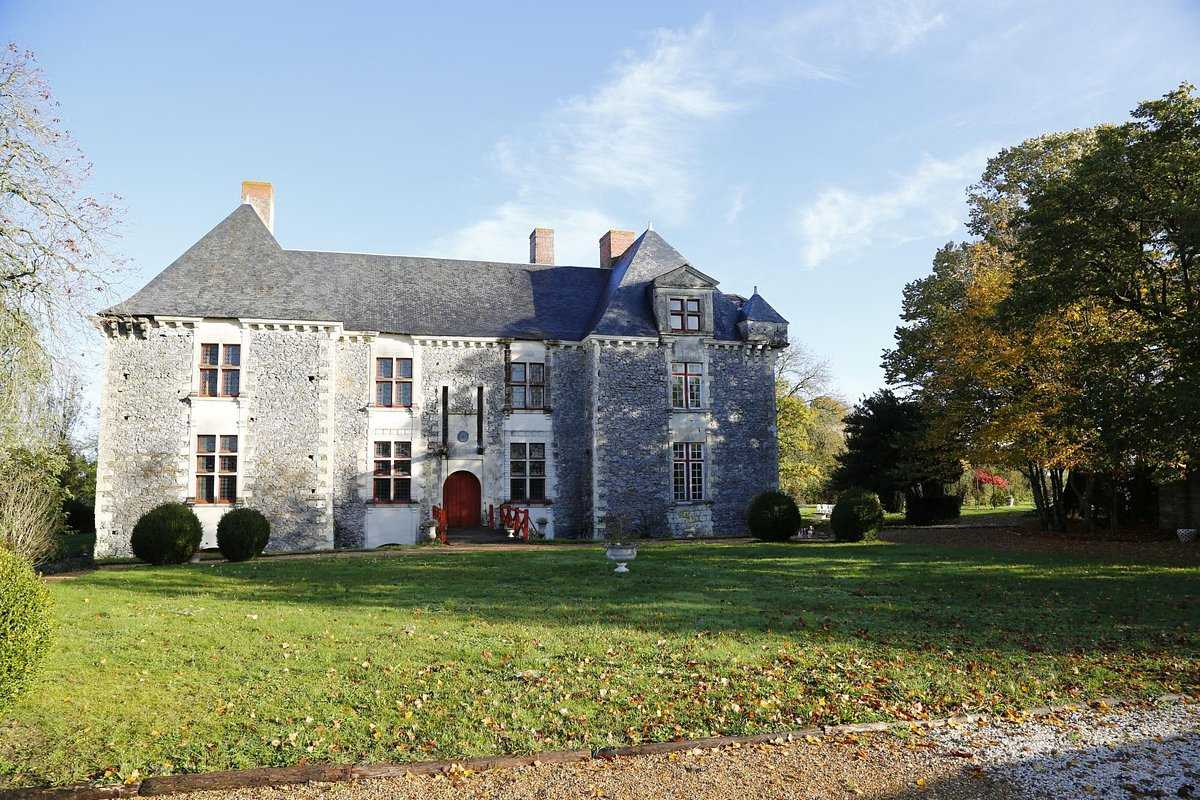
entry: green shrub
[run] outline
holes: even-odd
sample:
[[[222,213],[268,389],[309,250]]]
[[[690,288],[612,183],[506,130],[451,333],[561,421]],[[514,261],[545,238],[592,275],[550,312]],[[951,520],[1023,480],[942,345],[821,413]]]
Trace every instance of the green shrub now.
[[[802,523],[802,516],[793,498],[784,492],[776,491],[767,491],[754,496],[747,510],[747,524],[751,535],[760,540],[779,542],[788,540],[798,531]]]
[[[199,520],[191,508],[181,503],[168,503],[159,506],[144,514],[135,524],[131,538],[131,546],[134,554],[138,559],[153,564],[175,564],[187,562],[196,551],[202,539],[202,528]]]
[[[850,489],[838,498],[831,515],[831,524],[835,537],[839,541],[861,541],[869,534],[881,528],[884,518],[884,513],[879,497],[875,493],[859,489]]]
[[[940,497],[909,497],[906,502],[905,518],[907,523],[915,525],[922,525],[955,520],[961,516],[962,499],[957,496],[942,496]]]
[[[6,549],[0,547],[0,712],[26,690],[45,658],[49,648],[52,630],[50,595],[41,579],[26,560]]]
[[[217,539],[218,547],[223,556],[230,561],[245,561],[261,555],[269,540],[270,526],[268,521],[259,511],[249,508],[235,508],[221,517],[217,529]]]

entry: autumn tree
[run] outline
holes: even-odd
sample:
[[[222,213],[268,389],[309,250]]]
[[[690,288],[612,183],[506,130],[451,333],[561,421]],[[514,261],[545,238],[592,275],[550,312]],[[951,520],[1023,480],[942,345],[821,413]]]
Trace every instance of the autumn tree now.
[[[117,218],[112,205],[84,191],[90,168],[57,116],[57,106],[31,55],[11,45],[0,56],[0,492],[12,492],[19,474],[27,502],[33,502],[28,483],[45,492],[57,492],[56,477],[63,467],[52,400],[57,387],[68,381],[88,313],[95,309],[120,266],[108,255],[106,245],[113,233]],[[20,504],[0,499],[0,509]],[[8,524],[0,517],[0,538]]]

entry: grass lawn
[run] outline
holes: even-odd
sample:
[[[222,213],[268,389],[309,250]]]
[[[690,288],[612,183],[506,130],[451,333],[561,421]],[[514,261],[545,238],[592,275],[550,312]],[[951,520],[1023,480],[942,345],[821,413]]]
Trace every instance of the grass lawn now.
[[[61,627],[44,682],[0,720],[0,784],[22,785],[315,761],[385,761],[578,747],[780,729],[817,723],[940,716],[966,709],[1000,710],[1109,694],[1143,695],[1200,688],[1200,569],[1062,555],[875,543],[833,545],[673,543],[644,547],[627,575],[615,576],[598,547],[533,547],[517,552],[421,552],[390,557],[339,557],[96,572],[51,584]]]

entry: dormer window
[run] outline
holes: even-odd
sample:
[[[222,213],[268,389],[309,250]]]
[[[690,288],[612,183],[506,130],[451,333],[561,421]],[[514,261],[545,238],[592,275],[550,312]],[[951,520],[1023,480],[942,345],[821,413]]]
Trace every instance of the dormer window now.
[[[199,395],[207,397],[237,397],[240,390],[240,344],[231,344],[201,343]]]
[[[701,331],[701,303],[700,299],[678,298],[670,298],[669,330],[674,333],[693,333]]]

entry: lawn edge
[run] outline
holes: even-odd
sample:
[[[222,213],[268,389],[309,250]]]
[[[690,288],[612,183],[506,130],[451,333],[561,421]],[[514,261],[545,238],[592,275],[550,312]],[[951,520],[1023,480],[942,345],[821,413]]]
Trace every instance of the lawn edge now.
[[[814,737],[827,738],[850,734],[929,729],[974,723],[987,719],[1033,719],[1088,707],[1100,710],[1151,703],[1160,705],[1200,702],[1200,695],[1165,694],[1150,698],[1101,698],[1083,702],[1038,707],[1020,712],[1011,718],[987,713],[973,713],[927,720],[857,723],[820,726],[769,733],[674,740],[611,748],[547,751],[525,755],[509,755],[413,762],[354,765],[313,765],[255,768],[149,777],[137,783],[101,786],[89,784],[42,788],[0,789],[0,800],[110,800],[114,798],[161,796],[211,790],[226,790],[323,782],[327,783],[445,773],[461,770],[477,772],[547,764],[575,763],[597,759],[610,760],[692,750],[708,750],[729,746],[767,743],[778,744]]]

